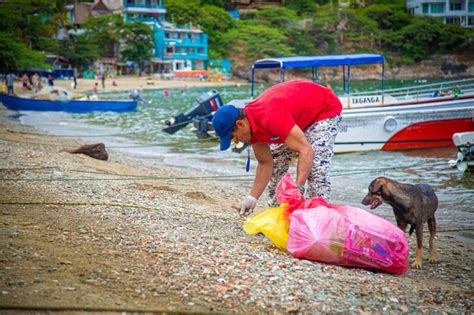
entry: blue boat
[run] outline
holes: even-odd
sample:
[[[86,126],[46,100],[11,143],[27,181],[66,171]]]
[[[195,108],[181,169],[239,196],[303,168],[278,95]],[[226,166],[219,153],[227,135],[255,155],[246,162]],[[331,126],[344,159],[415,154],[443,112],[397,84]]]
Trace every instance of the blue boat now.
[[[7,108],[12,110],[27,111],[61,111],[66,112],[81,113],[95,111],[105,111],[124,112],[137,110],[137,101],[133,100],[44,100],[23,98],[2,93],[0,93],[0,102]]]

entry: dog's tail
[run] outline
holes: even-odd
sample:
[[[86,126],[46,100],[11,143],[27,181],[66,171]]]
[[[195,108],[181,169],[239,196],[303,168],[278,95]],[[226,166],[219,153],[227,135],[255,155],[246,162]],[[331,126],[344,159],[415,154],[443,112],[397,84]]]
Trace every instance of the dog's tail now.
[[[412,224],[409,231],[409,236],[411,236],[416,227],[416,225],[414,224]]]

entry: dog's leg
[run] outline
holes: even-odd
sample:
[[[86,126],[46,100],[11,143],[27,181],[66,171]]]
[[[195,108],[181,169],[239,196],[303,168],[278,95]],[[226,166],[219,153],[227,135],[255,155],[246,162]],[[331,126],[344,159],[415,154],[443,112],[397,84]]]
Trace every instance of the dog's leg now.
[[[423,225],[423,223],[416,224],[416,232],[417,242],[417,246],[415,254],[415,260],[413,264],[412,263],[412,267],[419,269],[423,268],[422,267],[422,257],[423,249],[422,245],[423,239]]]
[[[402,221],[397,218],[396,219],[397,225],[405,234],[407,226],[408,224],[403,221]]]
[[[434,244],[434,239],[436,235],[436,221],[434,216],[431,218],[427,220],[429,221],[427,221],[430,234],[429,243],[429,256],[430,254],[429,261],[431,263],[437,263],[438,261],[436,255],[436,250]]]

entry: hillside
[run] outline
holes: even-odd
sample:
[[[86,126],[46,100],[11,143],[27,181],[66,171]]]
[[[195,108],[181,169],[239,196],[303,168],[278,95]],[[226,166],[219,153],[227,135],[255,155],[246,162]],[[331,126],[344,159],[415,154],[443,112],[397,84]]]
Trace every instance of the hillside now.
[[[233,20],[226,10],[229,6],[226,1],[212,0],[167,0],[168,14],[181,17],[179,22],[199,24],[209,37],[209,58],[232,59],[234,75],[240,78],[247,79],[250,66],[253,60],[267,57],[305,55],[314,55],[369,52],[383,53],[386,58],[387,77],[397,79],[419,77],[440,77],[469,76],[474,74],[472,55],[474,55],[474,30],[462,28],[458,25],[444,25],[440,19],[425,17],[414,17],[406,12],[405,0],[311,1],[287,0],[284,5],[265,6],[241,11],[240,20]],[[354,75],[364,77],[371,77],[370,70],[355,70]],[[332,71],[326,71],[328,76],[332,76]]]

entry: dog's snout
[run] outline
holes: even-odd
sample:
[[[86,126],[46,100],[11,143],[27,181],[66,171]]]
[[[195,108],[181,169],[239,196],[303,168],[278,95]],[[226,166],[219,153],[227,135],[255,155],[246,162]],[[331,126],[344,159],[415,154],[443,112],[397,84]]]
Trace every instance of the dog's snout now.
[[[368,195],[366,195],[363,199],[361,203],[364,205],[368,205],[371,204],[372,200],[372,198]]]

